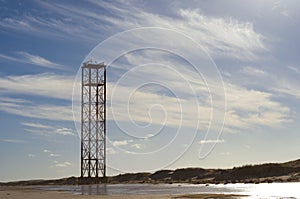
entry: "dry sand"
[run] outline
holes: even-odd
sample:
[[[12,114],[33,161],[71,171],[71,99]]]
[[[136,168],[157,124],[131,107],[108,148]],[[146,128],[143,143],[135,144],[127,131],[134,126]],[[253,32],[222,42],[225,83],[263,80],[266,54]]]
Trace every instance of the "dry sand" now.
[[[123,195],[103,196],[99,197],[99,195],[75,195],[71,193],[62,191],[47,191],[35,189],[32,187],[0,187],[0,198],[3,199],[97,199],[101,198],[106,199],[175,199],[200,198],[213,198],[218,199],[216,198],[227,199],[240,198],[241,196],[228,195],[216,194],[202,194],[180,195],[182,196],[174,195]]]

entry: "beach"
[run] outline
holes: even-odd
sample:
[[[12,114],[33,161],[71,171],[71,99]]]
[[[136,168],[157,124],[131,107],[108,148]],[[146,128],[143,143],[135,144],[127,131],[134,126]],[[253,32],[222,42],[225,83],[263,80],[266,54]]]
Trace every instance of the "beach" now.
[[[47,199],[54,199],[52,198],[59,199],[92,199],[99,198],[99,195],[76,195],[69,192],[63,191],[49,191],[36,189],[32,187],[2,187],[0,191],[0,198],[3,199],[42,199],[40,198]],[[144,199],[148,199],[152,198],[153,199],[157,198],[166,199],[172,198],[171,196],[163,195],[116,195],[112,196],[101,196],[101,198],[108,199],[122,199],[120,198],[129,199],[135,199],[139,198]]]
[[[99,195],[76,195],[69,192],[63,191],[51,191],[41,190],[34,187],[0,187],[0,198],[3,199],[42,199],[80,199],[94,199],[99,198]],[[180,195],[158,194],[136,195],[129,195],[123,194],[125,195],[101,195],[101,198],[106,199],[172,199],[179,198],[177,199],[184,198],[223,198],[225,199],[240,198],[239,196],[235,195],[211,194],[200,194]]]

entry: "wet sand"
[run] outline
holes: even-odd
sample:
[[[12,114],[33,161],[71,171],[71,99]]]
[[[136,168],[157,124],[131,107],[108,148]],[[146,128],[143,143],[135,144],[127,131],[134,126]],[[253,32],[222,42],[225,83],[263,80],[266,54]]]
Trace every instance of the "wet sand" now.
[[[75,195],[71,193],[63,191],[47,191],[36,189],[33,187],[0,187],[0,198],[3,199],[95,199],[99,199],[99,195]],[[212,194],[202,194],[180,195],[159,195],[153,194],[155,195],[119,195],[105,196],[101,196],[101,198],[106,199],[178,199],[197,198],[201,199],[202,198],[216,198],[226,199],[241,198],[241,196],[234,195]]]

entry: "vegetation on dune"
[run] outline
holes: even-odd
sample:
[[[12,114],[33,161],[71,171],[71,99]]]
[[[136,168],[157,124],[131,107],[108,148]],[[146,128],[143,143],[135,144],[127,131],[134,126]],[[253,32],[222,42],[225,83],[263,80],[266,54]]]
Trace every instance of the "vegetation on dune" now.
[[[93,183],[93,184],[105,182],[110,183],[197,183],[209,183],[240,183],[281,182],[300,182],[300,159],[284,163],[272,163],[256,165],[247,165],[230,169],[214,169],[192,168],[184,168],[173,170],[161,170],[154,173],[133,173],[121,174],[116,176],[108,177],[105,179],[100,178],[98,179],[85,179],[74,177],[66,178],[55,180],[41,180],[23,181],[4,183],[0,183],[0,185],[20,185],[18,186],[27,185],[65,185],[86,184]]]

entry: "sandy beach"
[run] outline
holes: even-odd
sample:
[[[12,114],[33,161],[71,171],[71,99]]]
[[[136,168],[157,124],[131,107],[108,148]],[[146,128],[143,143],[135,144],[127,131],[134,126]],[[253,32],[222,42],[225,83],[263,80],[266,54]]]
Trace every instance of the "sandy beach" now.
[[[0,187],[0,198],[3,199],[59,199],[98,199],[100,195],[75,195],[71,193],[63,191],[46,191],[37,189],[33,187]],[[232,195],[214,194],[208,194],[174,195],[159,195],[154,194],[152,195],[119,195],[105,196],[101,196],[101,198],[108,199],[172,199],[179,198],[177,199],[184,198],[218,198],[225,199],[239,198],[241,197]]]

